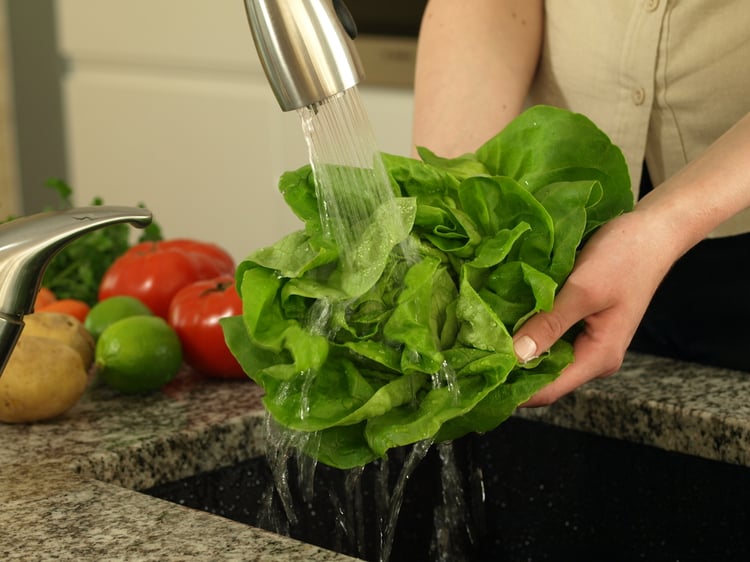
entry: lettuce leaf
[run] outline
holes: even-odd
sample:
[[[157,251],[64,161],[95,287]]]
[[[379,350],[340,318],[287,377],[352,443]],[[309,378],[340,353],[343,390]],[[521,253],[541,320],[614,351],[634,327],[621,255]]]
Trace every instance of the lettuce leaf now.
[[[360,466],[386,455],[389,449],[428,439],[441,441],[493,429],[573,360],[572,349],[565,337],[538,359],[520,365],[513,352],[512,333],[528,316],[551,307],[557,291],[571,271],[578,251],[592,232],[607,220],[632,209],[633,201],[627,167],[620,151],[586,116],[547,106],[534,106],[473,153],[446,160],[420,147],[421,161],[383,153],[396,198],[377,209],[359,240],[354,269],[342,266],[338,249],[322,228],[311,166],[283,174],[279,187],[289,206],[304,223],[304,229],[250,255],[237,269],[237,283],[243,302],[243,315],[223,320],[226,341],[250,378],[265,389],[264,403],[273,418],[291,431],[314,435],[306,452],[326,464],[341,468]],[[418,260],[401,250],[406,243],[417,249]]]

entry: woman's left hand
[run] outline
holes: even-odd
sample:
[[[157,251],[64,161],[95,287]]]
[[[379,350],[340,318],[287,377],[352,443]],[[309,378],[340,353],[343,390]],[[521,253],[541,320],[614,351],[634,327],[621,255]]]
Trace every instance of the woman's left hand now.
[[[558,294],[552,310],[538,313],[527,321],[514,336],[516,352],[520,360],[527,360],[545,351],[572,326],[583,320],[583,329],[574,342],[574,362],[565,369],[557,379],[537,393],[524,406],[545,406],[590,380],[611,375],[621,366],[626,350],[655,291],[677,256],[668,250],[670,244],[666,242],[672,235],[669,228],[663,228],[649,217],[647,212],[634,211],[612,220],[592,236],[583,249],[572,272]]]

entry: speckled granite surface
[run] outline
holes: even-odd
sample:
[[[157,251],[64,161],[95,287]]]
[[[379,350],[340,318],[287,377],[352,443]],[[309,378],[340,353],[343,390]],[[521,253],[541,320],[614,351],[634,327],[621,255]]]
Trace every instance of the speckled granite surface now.
[[[0,560],[156,560],[343,561],[352,559],[133,491],[252,458],[262,453],[263,419],[259,388],[249,381],[212,381],[184,373],[162,392],[147,396],[127,397],[100,387],[91,389],[68,415],[51,423],[0,427]],[[750,467],[750,375],[644,356],[630,355],[618,375],[592,383],[548,408],[518,411],[519,416]]]
[[[263,417],[259,388],[248,380],[232,381],[213,381],[184,373],[161,392],[147,396],[124,396],[102,387],[92,387],[76,406],[62,418],[53,422],[14,426],[0,424],[0,550],[0,560],[74,560],[78,561],[131,560],[147,561],[216,560],[303,562],[344,562],[350,558],[133,491],[230,464],[260,455]]]
[[[529,419],[537,419],[568,428],[577,429],[719,461],[750,467],[750,374],[631,353],[625,360],[620,372],[606,379],[593,381],[547,408],[518,410],[517,415]]]

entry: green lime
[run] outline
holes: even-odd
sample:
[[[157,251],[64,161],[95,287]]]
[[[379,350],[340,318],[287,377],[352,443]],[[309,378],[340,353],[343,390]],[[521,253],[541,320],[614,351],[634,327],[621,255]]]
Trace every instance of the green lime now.
[[[175,377],[182,364],[182,351],[179,337],[163,318],[155,316],[141,315],[128,317],[114,322],[101,333],[95,349],[95,361],[97,373],[104,382],[115,389],[128,393],[143,392],[159,389]]]
[[[85,318],[84,325],[94,338],[96,340],[108,326],[117,321],[127,317],[139,315],[152,315],[152,311],[141,301],[135,297],[122,295],[124,296],[114,296],[98,302],[91,309]]]

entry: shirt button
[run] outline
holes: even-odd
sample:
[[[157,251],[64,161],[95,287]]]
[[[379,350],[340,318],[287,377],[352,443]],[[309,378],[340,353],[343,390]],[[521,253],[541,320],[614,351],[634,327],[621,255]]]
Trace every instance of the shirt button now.
[[[644,9],[649,12],[655,11],[658,8],[659,4],[659,0],[644,0]]]
[[[637,87],[632,92],[632,100],[635,105],[642,105],[644,102],[646,97],[646,93],[643,88]]]

